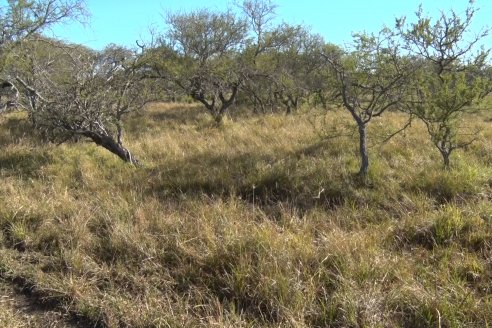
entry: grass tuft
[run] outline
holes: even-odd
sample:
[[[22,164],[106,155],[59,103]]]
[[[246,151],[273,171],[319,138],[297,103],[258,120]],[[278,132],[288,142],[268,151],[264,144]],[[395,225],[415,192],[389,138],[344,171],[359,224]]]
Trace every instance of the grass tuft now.
[[[424,126],[417,124],[388,141],[383,142],[406,118],[393,112],[369,126],[371,171],[365,181],[358,178],[357,140],[350,118],[342,111],[301,111],[291,116],[276,114],[258,116],[242,113],[227,119],[219,128],[199,106],[187,104],[153,104],[126,122],[125,144],[145,163],[143,168],[130,167],[101,148],[82,140],[57,146],[40,142],[39,138],[15,126],[25,124],[18,112],[0,118],[0,279],[30,291],[35,304],[51,302],[52,307],[94,327],[438,327],[486,327],[492,320],[490,253],[492,249],[492,195],[489,130],[483,129],[483,139],[464,150],[455,151],[451,171],[442,170],[439,156],[427,139]],[[28,325],[25,315],[3,306],[0,312],[0,326],[9,321],[14,328]],[[468,123],[483,128],[486,117]],[[55,318],[44,317],[43,326],[54,324]]]

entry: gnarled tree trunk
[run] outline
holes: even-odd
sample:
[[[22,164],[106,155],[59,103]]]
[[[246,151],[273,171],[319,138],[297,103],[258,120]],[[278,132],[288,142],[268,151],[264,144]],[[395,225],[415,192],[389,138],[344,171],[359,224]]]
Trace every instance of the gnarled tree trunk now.
[[[91,139],[93,142],[109,151],[117,156],[124,161],[136,166],[140,166],[141,165],[137,158],[134,157],[129,150],[120,143],[110,136],[88,131],[81,133],[85,136]]]

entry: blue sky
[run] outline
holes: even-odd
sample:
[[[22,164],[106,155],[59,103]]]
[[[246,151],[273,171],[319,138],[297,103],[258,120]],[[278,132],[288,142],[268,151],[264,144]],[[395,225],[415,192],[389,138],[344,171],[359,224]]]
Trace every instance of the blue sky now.
[[[308,0],[277,0],[277,22],[283,21],[294,24],[304,24],[311,27],[311,31],[322,35],[328,41],[342,46],[351,42],[352,32],[376,32],[384,25],[393,26],[395,17],[406,16],[411,20],[421,2],[425,12],[434,17],[438,17],[440,9],[446,11],[452,8],[461,14],[466,8],[469,1],[463,0]],[[188,0],[184,1],[170,0],[143,0],[137,1],[123,0],[87,0],[88,9],[92,16],[89,25],[84,27],[74,23],[58,26],[48,33],[68,41],[84,44],[95,49],[101,49],[110,42],[131,47],[135,47],[135,40],[148,38],[149,26],[155,26],[159,29],[164,25],[162,15],[168,11],[188,11],[193,9],[206,7],[212,9],[220,10],[233,6],[231,0]],[[492,0],[478,0],[474,3],[480,8],[474,20],[474,28],[478,29],[489,24],[492,13]],[[492,37],[488,37],[485,44],[490,47]]]

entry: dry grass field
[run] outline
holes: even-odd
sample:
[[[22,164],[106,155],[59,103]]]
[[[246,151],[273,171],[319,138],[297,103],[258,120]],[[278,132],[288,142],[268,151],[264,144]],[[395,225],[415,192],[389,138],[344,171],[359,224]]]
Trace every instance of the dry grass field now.
[[[406,120],[401,114],[391,113],[368,124],[371,164],[368,181],[362,181],[353,173],[358,171],[357,140],[350,118],[342,111],[302,111],[290,116],[275,114],[256,116],[237,113],[217,128],[202,108],[191,105],[156,104],[127,121],[125,143],[145,165],[134,169],[103,149],[85,142],[56,145],[44,143],[31,133],[20,112],[0,117],[0,286],[9,293],[0,302],[0,326],[7,327],[489,327],[492,323],[492,112],[469,118],[469,125],[483,129],[476,143],[452,155],[452,170],[443,171],[439,153],[430,143],[424,127],[418,122],[386,143],[381,142]]]

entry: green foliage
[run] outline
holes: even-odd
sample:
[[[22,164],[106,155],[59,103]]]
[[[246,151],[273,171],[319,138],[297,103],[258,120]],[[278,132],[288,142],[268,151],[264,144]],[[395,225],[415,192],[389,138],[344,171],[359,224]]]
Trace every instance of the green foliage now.
[[[57,23],[70,20],[75,20],[83,22],[88,15],[85,9],[85,0],[79,0],[60,1],[56,0],[46,0],[29,1],[23,0],[19,1],[13,0],[8,0],[7,3],[0,4],[0,28],[2,31],[0,38],[0,71],[2,79],[10,79],[14,78],[5,74],[4,70],[9,68],[5,57],[24,40],[34,35],[40,35],[42,31]]]
[[[144,54],[143,64],[151,70],[147,75],[172,83],[185,94],[202,103],[216,121],[220,122],[228,109],[233,103],[243,79],[243,74],[238,57],[247,40],[247,26],[244,20],[229,11],[217,13],[204,9],[188,13],[168,14],[166,18],[166,22],[169,28],[166,34],[160,36],[159,44],[155,45]]]
[[[480,192],[487,181],[490,174],[490,169],[477,164],[458,163],[456,167],[449,170],[441,171],[431,170],[427,168],[416,177],[412,183],[414,187],[426,192],[431,195],[444,201],[475,194]]]
[[[478,132],[463,128],[463,114],[477,111],[477,106],[491,90],[491,79],[486,73],[487,68],[485,62],[489,51],[474,52],[474,46],[488,34],[487,30],[482,31],[476,35],[471,36],[469,31],[476,9],[471,6],[466,10],[465,16],[461,17],[453,11],[447,16],[443,11],[440,17],[434,22],[423,14],[422,7],[417,13],[417,22],[412,24],[405,30],[404,19],[397,21],[397,26],[405,39],[407,48],[414,56],[415,68],[409,89],[410,93],[407,100],[407,110],[425,123],[432,142],[442,155],[445,168],[450,168],[450,155],[456,149],[466,147],[476,140]]]
[[[359,151],[361,162],[359,174],[362,178],[367,175],[369,167],[369,159],[367,147],[366,127],[373,118],[381,116],[385,111],[397,108],[403,100],[408,78],[411,68],[406,60],[402,59],[400,55],[400,46],[398,40],[392,31],[384,27],[377,35],[355,34],[354,39],[354,49],[347,53],[332,52],[330,55],[324,54],[325,59],[332,70],[336,81],[332,87],[336,89],[339,102],[351,115],[358,128],[359,136]]]
[[[464,219],[463,219],[461,211],[457,208],[447,207],[445,211],[439,215],[435,222],[434,227],[435,239],[436,243],[441,244],[451,240],[454,238],[458,238],[460,233],[465,225]]]

